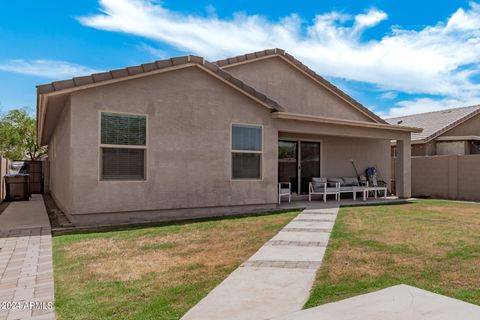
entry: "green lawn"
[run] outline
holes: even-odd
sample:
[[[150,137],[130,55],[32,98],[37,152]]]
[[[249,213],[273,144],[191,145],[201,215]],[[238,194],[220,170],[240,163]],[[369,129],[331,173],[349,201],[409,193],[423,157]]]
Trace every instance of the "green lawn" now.
[[[480,205],[436,200],[422,200],[411,204],[341,208],[327,250],[323,264],[319,272],[309,300],[304,307],[311,307],[403,283],[439,293],[476,304],[480,304]]]
[[[55,287],[55,306],[58,319],[76,320],[81,319],[178,319],[238,266],[275,234],[298,213],[293,211],[268,215],[209,221],[112,231],[58,236],[53,238],[53,252]]]

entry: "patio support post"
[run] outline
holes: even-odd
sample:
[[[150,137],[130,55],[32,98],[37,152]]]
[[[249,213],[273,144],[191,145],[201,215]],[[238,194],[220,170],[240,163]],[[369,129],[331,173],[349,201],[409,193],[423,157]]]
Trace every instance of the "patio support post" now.
[[[411,144],[410,136],[402,140],[396,140],[397,150],[396,169],[395,171],[396,175],[395,179],[396,183],[396,193],[399,198],[407,198],[411,197]]]

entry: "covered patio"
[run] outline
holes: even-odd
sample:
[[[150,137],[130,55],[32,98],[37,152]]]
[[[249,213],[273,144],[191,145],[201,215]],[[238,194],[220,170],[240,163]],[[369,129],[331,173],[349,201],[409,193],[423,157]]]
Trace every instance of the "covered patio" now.
[[[318,116],[303,115],[283,112],[275,112],[271,114],[277,120],[279,149],[278,154],[278,182],[289,183],[292,195],[291,200],[298,202],[308,201],[309,185],[313,178],[320,177],[330,178],[337,177],[348,177],[355,178],[363,174],[368,167],[376,167],[379,180],[385,181],[388,190],[396,190],[394,194],[388,193],[389,197],[382,202],[411,197],[411,153],[410,136],[411,132],[418,132],[422,129],[359,121],[344,120]],[[396,165],[395,189],[391,185],[391,176],[390,145],[392,140],[396,141],[398,148],[398,158]],[[360,196],[353,202],[353,194],[342,194],[342,203],[351,202],[357,203],[364,202],[372,203],[371,199],[364,201]],[[320,201],[320,197],[312,197],[312,202]],[[337,202],[333,197],[329,197],[329,202]],[[286,202],[284,197],[281,202]]]

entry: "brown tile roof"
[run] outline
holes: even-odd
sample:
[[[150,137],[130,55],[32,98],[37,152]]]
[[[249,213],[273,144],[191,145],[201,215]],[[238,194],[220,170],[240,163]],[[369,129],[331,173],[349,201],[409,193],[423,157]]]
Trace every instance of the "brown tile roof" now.
[[[48,84],[38,85],[37,90],[38,95],[70,89],[79,88],[85,86],[97,84],[115,79],[126,78],[141,74],[147,75],[161,69],[188,64],[196,64],[205,68],[219,76],[240,90],[253,97],[259,100],[274,110],[283,111],[284,109],[277,102],[251,87],[228,73],[215,64],[209,62],[203,58],[198,56],[188,55],[190,56],[182,56],[129,67],[74,78],[66,80],[56,81]]]
[[[280,56],[288,60],[301,70],[321,83],[327,88],[344,99],[352,105],[359,109],[378,122],[386,124],[387,122],[374,113],[344,92],[327,80],[305,65],[293,56],[282,49],[277,48],[273,49],[268,49],[261,51],[245,54],[213,62],[219,66],[223,67],[247,61],[269,56]]]
[[[420,141],[427,142],[439,136],[445,132],[476,115],[480,113],[480,105],[474,105],[472,106],[464,107],[417,114],[386,119],[391,125],[398,125],[423,128],[422,133],[412,133],[412,141]]]

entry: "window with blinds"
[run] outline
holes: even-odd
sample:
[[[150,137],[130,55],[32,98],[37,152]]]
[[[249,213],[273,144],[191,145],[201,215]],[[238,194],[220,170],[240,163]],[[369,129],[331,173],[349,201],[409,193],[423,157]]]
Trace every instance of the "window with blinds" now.
[[[232,124],[232,179],[261,179],[262,151],[263,151],[262,134],[262,127],[254,125]]]
[[[110,113],[103,112],[101,115],[101,142],[100,146],[101,156],[101,180],[145,180],[146,132],[146,116]]]

